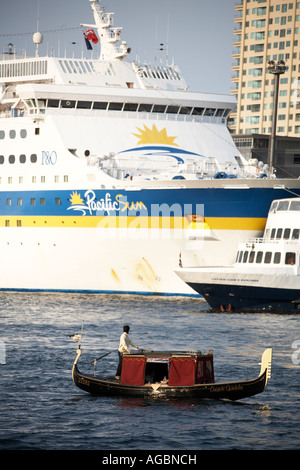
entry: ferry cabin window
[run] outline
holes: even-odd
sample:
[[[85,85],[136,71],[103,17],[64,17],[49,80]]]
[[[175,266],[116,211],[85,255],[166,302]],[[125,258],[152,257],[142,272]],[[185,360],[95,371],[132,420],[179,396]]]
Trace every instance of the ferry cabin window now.
[[[140,112],[151,112],[151,110],[153,105],[151,104],[140,104],[138,110]]]
[[[203,115],[204,109],[204,108],[195,107],[193,110],[192,114],[195,115]]]
[[[285,264],[292,265],[296,264],[295,263],[295,253],[291,252],[287,252],[285,256]]]
[[[251,251],[249,257],[249,263],[253,263],[254,261],[255,255],[255,251]]]
[[[19,158],[20,163],[25,163],[26,162],[26,158],[25,154],[21,154]]]
[[[284,211],[288,210],[289,201],[279,201],[277,208],[277,211]]]
[[[291,229],[287,228],[285,230],[284,228],[283,238],[285,239],[289,239],[290,237]]]
[[[78,101],[77,104],[77,109],[91,109],[91,107],[92,103],[87,101]]]
[[[59,108],[59,106],[60,100],[54,99],[48,99],[48,101],[47,106],[51,108]]]
[[[125,103],[124,106],[123,110],[126,111],[134,112],[137,111],[138,105],[139,104],[133,103]]]
[[[281,253],[279,252],[275,252],[274,255],[274,264],[280,264],[281,257]]]
[[[256,259],[256,263],[261,263],[262,261],[263,256],[263,252],[262,251],[258,251],[260,252],[257,252]]]
[[[264,263],[269,264],[271,263],[272,253],[273,252],[266,252],[264,258]]]
[[[166,106],[164,105],[154,105],[152,111],[152,112],[157,113],[164,113],[166,109]]]
[[[62,100],[61,103],[61,107],[64,108],[75,108],[76,101],[72,100]]]
[[[94,102],[93,105],[93,109],[100,110],[106,110],[107,108],[108,103],[106,102]]]
[[[124,103],[116,103],[113,102],[109,103],[109,110],[120,111],[122,110],[123,104]]]
[[[292,211],[300,211],[300,200],[294,200],[296,201],[291,201],[289,210]]]
[[[248,258],[248,251],[245,251],[243,257],[243,263],[246,263]]]
[[[278,228],[280,229],[277,229],[276,235],[276,239],[281,239],[282,235],[283,228],[282,230],[282,228]]]
[[[292,239],[295,240],[295,239],[299,239],[300,229],[293,229],[292,235]],[[1,160],[0,162],[1,164]]]
[[[4,156],[2,155],[0,155],[0,164],[3,164],[4,162]]]
[[[274,239],[275,238],[276,230],[277,229],[273,229],[272,228],[271,233],[270,239]]]

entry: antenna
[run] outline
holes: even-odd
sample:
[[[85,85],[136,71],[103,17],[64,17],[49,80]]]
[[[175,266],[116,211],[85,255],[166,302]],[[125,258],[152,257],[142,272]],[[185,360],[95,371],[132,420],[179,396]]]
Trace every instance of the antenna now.
[[[39,57],[39,43],[40,45],[43,41],[43,36],[39,31],[39,0],[37,0],[37,31],[33,36],[33,43],[36,44],[36,57]]]

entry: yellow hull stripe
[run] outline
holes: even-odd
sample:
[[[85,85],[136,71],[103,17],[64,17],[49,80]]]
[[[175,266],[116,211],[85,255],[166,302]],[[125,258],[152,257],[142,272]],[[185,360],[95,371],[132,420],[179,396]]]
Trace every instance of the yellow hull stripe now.
[[[72,227],[91,228],[130,228],[135,229],[139,228],[144,229],[181,229],[214,230],[251,230],[260,231],[264,230],[266,219],[264,218],[205,218],[205,223],[188,222],[187,217],[145,217],[139,216],[133,217],[95,216],[78,216],[80,217],[64,216],[0,216],[0,227],[44,227],[59,228],[64,227],[68,228]]]

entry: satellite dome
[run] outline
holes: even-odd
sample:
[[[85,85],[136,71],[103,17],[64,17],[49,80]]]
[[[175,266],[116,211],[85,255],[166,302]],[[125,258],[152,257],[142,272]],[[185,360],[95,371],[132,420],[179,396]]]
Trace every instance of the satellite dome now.
[[[38,32],[35,32],[33,36],[33,40],[34,44],[41,44],[43,41],[43,37],[42,33]]]

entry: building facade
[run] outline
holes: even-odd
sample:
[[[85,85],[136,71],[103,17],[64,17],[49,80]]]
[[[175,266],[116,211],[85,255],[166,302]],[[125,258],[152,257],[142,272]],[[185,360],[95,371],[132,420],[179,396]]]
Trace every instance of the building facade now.
[[[271,134],[274,102],[274,76],[268,70],[268,62],[272,60],[276,62],[284,61],[286,66],[286,72],[280,76],[277,121],[277,127],[276,132],[278,136],[293,137],[300,137],[300,98],[299,94],[300,72],[300,1],[292,0],[243,0],[236,5],[232,75],[232,94],[236,95],[237,101],[237,107],[236,112],[232,113],[229,125],[231,132],[238,135],[251,134]]]

